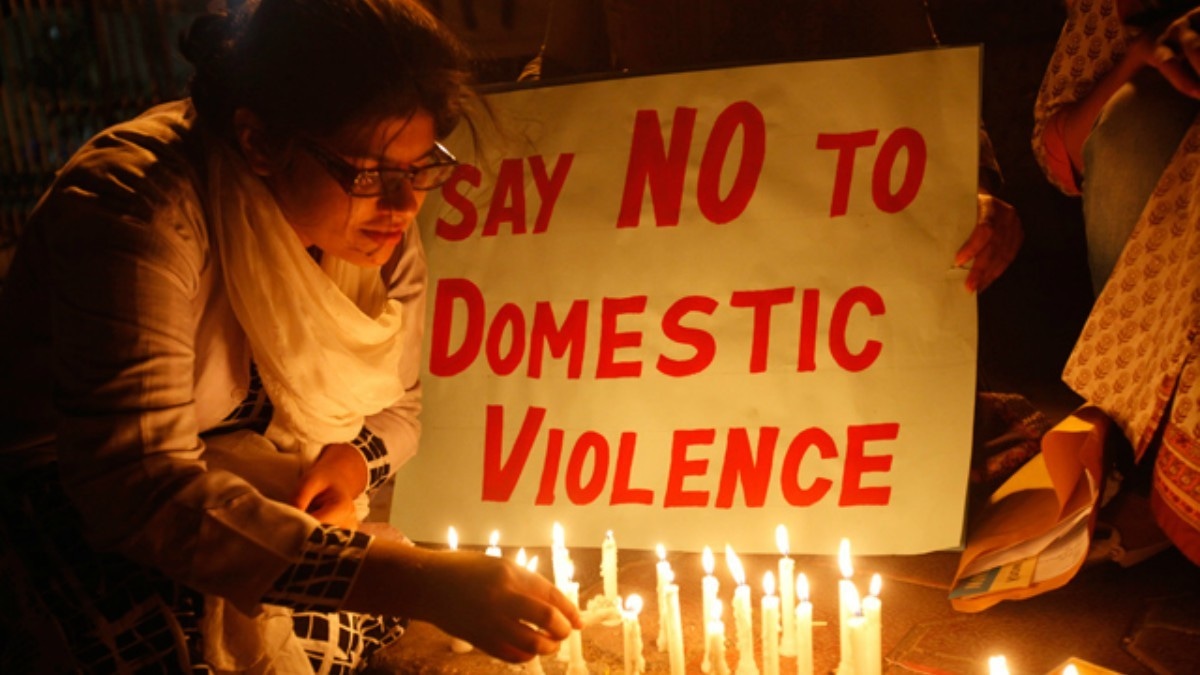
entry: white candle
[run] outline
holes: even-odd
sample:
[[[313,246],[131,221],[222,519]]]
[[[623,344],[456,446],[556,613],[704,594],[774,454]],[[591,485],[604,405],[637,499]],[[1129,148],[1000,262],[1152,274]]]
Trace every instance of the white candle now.
[[[859,672],[868,675],[879,675],[882,671],[881,618],[881,600],[879,596],[881,591],[881,577],[877,573],[872,576],[869,587],[869,595],[862,599],[862,609],[866,625],[865,629],[866,651],[863,661],[858,663]]]
[[[794,610],[795,606],[794,580],[795,576],[794,567],[794,562],[789,556],[789,541],[788,532],[785,526],[781,524],[776,528],[776,542],[782,556],[778,565],[780,608],[782,620],[782,629],[780,649],[781,655],[790,657],[796,655],[795,642]]]
[[[517,559],[517,564],[536,574],[538,565],[538,556],[534,556],[526,560],[526,554],[524,548],[518,550]],[[525,663],[525,672],[534,675],[544,675],[544,671],[539,656],[536,655]]]
[[[673,573],[670,564],[666,559],[665,547],[660,543],[656,547],[659,561],[656,565],[656,592],[658,615],[658,630],[656,638],[656,648],[661,652],[667,649],[666,623],[667,613],[665,594],[665,587],[673,578]]]
[[[1005,656],[1001,655],[989,657],[988,663],[989,669],[989,675],[1009,675],[1009,672]]]
[[[666,585],[664,595],[668,609],[667,631],[668,645],[668,657],[671,675],[684,675],[685,669],[685,660],[683,645],[681,613],[679,598],[679,586],[673,582]]]
[[[638,595],[634,594],[628,597],[625,602],[626,607],[622,614],[624,658],[624,674],[629,675],[639,675],[645,672],[645,661],[643,653],[643,644],[639,619],[639,615],[643,606],[642,598]]]
[[[812,613],[813,609],[812,604],[809,600],[809,585],[806,575],[802,573],[798,576],[796,585],[799,599],[795,612],[797,675],[813,675]]]
[[[451,651],[455,653],[466,653],[472,650],[473,646],[467,641],[452,636],[450,644]],[[452,525],[448,530],[448,546],[451,551],[456,551],[458,548],[458,536],[455,528]]]
[[[866,621],[859,606],[853,610],[848,620],[848,630],[851,646],[851,656],[848,663],[843,659],[843,666],[848,666],[846,671],[858,675],[863,675],[869,671],[864,666],[868,665],[868,655]]]
[[[860,600],[856,586],[848,581],[841,599],[840,605],[846,613],[844,637],[847,645],[845,650],[840,655],[841,660],[837,672],[841,675],[857,675],[859,663],[863,661],[862,649],[865,645],[865,620],[862,616]]]
[[[583,658],[582,649],[582,638],[580,629],[572,629],[567,641],[568,649],[568,666],[566,672],[570,675],[586,675],[588,671],[586,663]],[[579,601],[579,583],[573,580],[573,570],[569,563],[563,567],[567,579],[564,583],[564,593],[569,601],[578,607]]]
[[[615,601],[618,595],[617,576],[617,549],[612,531],[608,530],[601,548],[602,555],[601,562],[601,572],[604,596],[611,601]]]
[[[485,554],[492,557],[502,557],[502,552],[498,544],[500,536],[499,530],[493,530],[489,538],[489,545],[485,551]]]
[[[554,522],[552,529],[552,569],[553,579],[556,586],[562,589],[567,580],[567,575],[565,572],[565,565],[570,562],[568,552],[565,545],[565,533],[563,527],[558,522]]]
[[[858,595],[857,590],[852,581],[853,571],[850,558],[850,545],[848,539],[842,539],[839,546],[838,563],[843,577],[839,581],[839,642],[841,665],[837,670],[843,675],[849,675],[852,671],[850,667],[851,648],[849,631],[850,603],[853,602],[856,608],[858,604]]]
[[[744,568],[728,543],[726,549],[726,559],[730,572],[736,583],[733,599],[733,609],[738,657],[736,672],[740,675],[755,675],[759,672],[754,658],[751,613],[750,588],[745,582]]]
[[[775,581],[773,573],[769,571],[764,575],[763,586],[764,594],[761,600],[760,612],[761,630],[761,637],[763,645],[763,675],[779,675],[780,671],[779,635],[780,627],[780,607],[779,598],[775,594]]]
[[[713,615],[714,603],[718,602],[717,595],[719,587],[719,582],[713,574],[715,563],[715,558],[710,546],[705,546],[702,555],[702,563],[705,573],[702,582],[702,615],[708,623]],[[710,641],[706,639],[704,656],[701,667],[703,672],[709,672],[710,664]],[[721,621],[722,639],[724,639],[724,625]]]
[[[721,601],[714,598],[711,604],[705,631],[706,639],[706,654],[703,668],[704,672],[710,672],[716,675],[729,675],[729,670],[725,658],[725,630],[722,618],[723,607]]]

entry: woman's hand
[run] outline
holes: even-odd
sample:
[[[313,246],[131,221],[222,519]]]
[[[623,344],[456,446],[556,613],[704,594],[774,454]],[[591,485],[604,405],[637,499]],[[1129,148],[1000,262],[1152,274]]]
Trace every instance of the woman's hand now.
[[[1152,65],[1180,92],[1189,97],[1200,99],[1200,28],[1200,8],[1194,8],[1170,23],[1158,37],[1149,55],[1148,62]]]
[[[506,559],[487,556],[473,551],[437,551],[376,539],[372,543],[343,606],[345,610],[404,616],[428,622],[494,656],[512,663],[523,663],[538,655],[552,653],[574,628],[582,628],[579,610],[546,578],[525,569]]]
[[[970,271],[965,282],[966,289],[975,292],[982,291],[1001,275],[1016,256],[1023,240],[1023,230],[1019,216],[1011,205],[982,190],[978,193],[977,223],[968,240],[964,243],[955,256],[955,265],[961,267],[971,262]]]
[[[291,504],[325,523],[349,529],[356,529],[359,523],[353,502],[367,487],[368,473],[365,459],[360,451],[348,443],[326,445],[314,465],[303,473]]]

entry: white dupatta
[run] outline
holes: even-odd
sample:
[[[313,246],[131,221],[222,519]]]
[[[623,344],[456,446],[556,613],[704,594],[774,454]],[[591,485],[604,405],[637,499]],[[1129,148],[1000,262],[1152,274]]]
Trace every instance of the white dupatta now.
[[[223,143],[214,143],[209,155],[209,211],[227,293],[236,316],[248,338],[257,368],[275,411],[266,436],[282,450],[300,452],[310,464],[326,444],[351,441],[361,429],[364,418],[400,400],[405,391],[400,377],[402,311],[399,301],[388,298],[378,269],[357,266],[326,254],[319,266],[306,250],[262,180],[249,169],[244,159]]]

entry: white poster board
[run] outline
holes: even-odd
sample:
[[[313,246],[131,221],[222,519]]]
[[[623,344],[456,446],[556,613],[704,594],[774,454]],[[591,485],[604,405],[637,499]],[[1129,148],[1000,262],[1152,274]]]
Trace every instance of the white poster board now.
[[[980,49],[950,48],[879,57],[747,67],[527,89],[489,95],[495,121],[480,125],[478,144],[465,125],[446,143],[467,166],[426,202],[420,225],[430,269],[425,347],[423,435],[419,454],[399,470],[390,521],[416,541],[443,542],[451,525],[465,544],[482,544],[498,529],[504,546],[549,546],[553,524],[561,524],[569,545],[597,546],[610,529],[622,547],[699,551],[706,545],[749,553],[775,551],[775,526],[788,526],[792,553],[835,553],[841,537],[852,540],[855,554],[907,554],[961,545],[974,405],[976,305],[952,259],[976,222]]]

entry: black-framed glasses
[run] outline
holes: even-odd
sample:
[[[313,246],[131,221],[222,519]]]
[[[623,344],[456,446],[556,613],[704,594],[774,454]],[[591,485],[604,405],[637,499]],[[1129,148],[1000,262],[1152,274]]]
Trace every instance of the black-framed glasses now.
[[[433,162],[409,169],[386,168],[360,169],[313,142],[305,139],[298,139],[300,146],[322,165],[348,195],[355,197],[368,197],[389,194],[398,190],[407,182],[413,190],[426,191],[435,189],[446,183],[453,174],[458,162],[454,155],[440,143],[435,142],[432,152]]]

